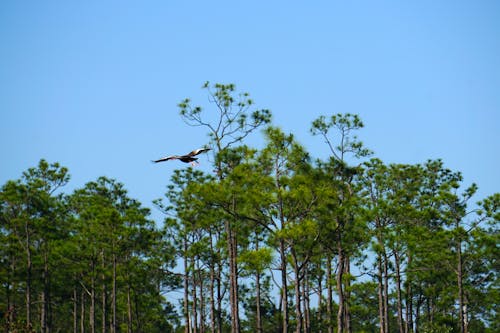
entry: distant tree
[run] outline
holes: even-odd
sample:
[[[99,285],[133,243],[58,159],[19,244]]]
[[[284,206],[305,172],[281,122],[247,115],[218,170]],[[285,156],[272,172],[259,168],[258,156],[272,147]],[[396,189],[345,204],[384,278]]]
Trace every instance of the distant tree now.
[[[312,122],[311,131],[312,135],[320,135],[328,146],[331,155],[328,161],[320,164],[324,169],[324,173],[330,178],[331,186],[331,193],[323,204],[333,208],[331,216],[324,216],[323,219],[327,219],[332,223],[323,223],[322,229],[332,231],[335,244],[335,249],[325,243],[331,249],[330,253],[336,250],[337,260],[337,269],[336,284],[338,296],[337,333],[352,332],[349,305],[351,274],[351,257],[358,249],[356,240],[349,238],[353,235],[362,235],[353,230],[364,230],[357,224],[362,221],[357,218],[358,214],[356,212],[359,208],[359,194],[360,188],[357,183],[357,179],[362,171],[360,166],[348,166],[351,159],[363,158],[372,154],[357,137],[354,133],[365,126],[358,115],[348,114],[336,114],[329,117],[321,116]],[[330,319],[332,315],[331,296],[332,289],[330,284],[328,288],[327,314]],[[333,332],[333,327],[329,324],[327,332]],[[334,280],[331,276],[327,276],[328,283]],[[331,274],[333,270],[329,269],[327,273]],[[332,261],[330,255],[328,262]]]
[[[55,193],[58,189],[67,184],[69,177],[68,170],[57,163],[50,164],[42,158],[36,168],[30,168],[22,174],[21,179],[7,182],[2,188],[0,195],[1,209],[0,217],[2,221],[2,235],[9,245],[7,252],[8,261],[6,266],[11,270],[5,273],[11,282],[6,285],[7,289],[8,309],[14,309],[18,307],[11,294],[19,287],[24,290],[25,298],[25,322],[26,330],[36,329],[42,332],[50,332],[52,328],[51,289],[51,282],[52,267],[58,266],[49,259],[58,239],[64,236],[64,210],[62,206],[62,194]],[[33,307],[35,303],[34,296],[39,295],[38,317],[40,321],[37,326],[33,321]],[[13,277],[19,274],[25,275],[22,280],[17,280],[21,276]],[[21,250],[23,254],[15,253],[16,249]],[[42,272],[40,276],[34,272]],[[22,268],[21,261],[25,261]]]
[[[263,125],[270,122],[271,114],[269,110],[263,109],[250,110],[254,104],[248,93],[235,94],[236,88],[234,84],[218,84],[211,85],[208,81],[202,87],[208,91],[209,99],[215,110],[205,111],[199,106],[192,106],[189,99],[183,100],[179,105],[181,118],[190,126],[202,126],[207,130],[210,140],[210,145],[213,149],[216,157],[215,162],[215,167],[218,179],[222,180],[232,169],[232,164],[225,158],[228,149],[234,145],[239,144],[251,133]],[[229,283],[232,333],[240,332],[239,314],[237,252],[237,243],[234,222],[227,218],[224,222],[227,250],[229,257]]]
[[[375,332],[377,321],[377,307],[372,305],[379,303],[377,302],[376,283],[372,282],[360,282],[352,285],[352,301],[351,305],[352,319],[352,328],[353,332]]]
[[[210,304],[210,328],[212,332],[218,331],[222,328],[221,305],[221,297],[220,272],[217,271],[221,264],[220,254],[213,242],[212,232],[218,233],[218,230],[211,213],[199,201],[200,193],[197,188],[214,179],[210,176],[200,171],[190,168],[175,171],[166,194],[168,205],[161,200],[155,202],[167,215],[164,228],[166,234],[174,246],[178,257],[183,263],[183,271],[182,276],[184,293],[182,306],[185,332],[202,330],[204,323],[204,314],[206,306],[204,284],[207,274],[209,277],[208,295]]]
[[[498,244],[500,244],[500,193],[495,193],[478,202],[478,209],[475,211],[477,215],[468,226],[465,230],[470,236],[469,241],[466,245],[466,256],[464,260],[464,269],[467,273],[464,291],[464,302],[466,306],[464,313],[464,318],[469,325],[469,332],[475,332],[484,329],[484,332],[496,332],[500,330],[500,318],[497,299],[499,298],[500,282],[499,275],[500,269]]]
[[[172,265],[174,257],[163,251],[169,249],[161,242],[162,234],[156,230],[152,221],[147,218],[149,210],[142,207],[139,202],[129,197],[123,185],[112,179],[101,177],[95,181],[87,183],[82,189],[78,189],[71,195],[70,202],[75,218],[75,227],[73,241],[76,246],[70,255],[76,263],[74,292],[75,309],[79,304],[81,310],[80,319],[76,318],[78,314],[74,310],[75,322],[80,321],[81,327],[86,327],[85,313],[88,301],[88,326],[91,332],[95,332],[100,322],[103,331],[117,332],[124,329],[130,332],[144,329],[148,324],[156,323],[158,327],[165,327],[165,318],[159,317],[167,306],[160,296],[161,285],[171,283],[166,281],[164,269]],[[81,300],[78,304],[76,296],[79,292]]]
[[[290,325],[289,304],[289,288],[288,281],[289,255],[292,255],[292,265],[294,269],[295,285],[295,301],[296,331],[302,330],[303,321],[301,308],[302,304],[300,286],[304,271],[312,253],[312,243],[317,236],[314,221],[307,219],[317,199],[311,179],[308,175],[310,167],[308,154],[302,146],[295,140],[293,135],[283,133],[279,128],[269,127],[265,132],[267,144],[257,158],[262,180],[262,192],[267,193],[256,210],[256,221],[262,225],[269,233],[269,244],[275,247],[279,257],[278,269],[280,273],[280,307],[282,311],[282,332],[287,333]]]

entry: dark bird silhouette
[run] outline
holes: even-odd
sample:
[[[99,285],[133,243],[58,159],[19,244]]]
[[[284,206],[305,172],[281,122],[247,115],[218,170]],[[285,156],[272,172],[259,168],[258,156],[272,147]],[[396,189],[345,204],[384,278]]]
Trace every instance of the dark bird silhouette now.
[[[157,163],[166,161],[171,160],[179,160],[185,163],[191,163],[191,165],[195,166],[198,162],[197,163],[198,158],[194,157],[195,156],[208,151],[212,149],[209,148],[202,148],[191,151],[190,153],[183,155],[173,155],[154,160],[151,162]]]

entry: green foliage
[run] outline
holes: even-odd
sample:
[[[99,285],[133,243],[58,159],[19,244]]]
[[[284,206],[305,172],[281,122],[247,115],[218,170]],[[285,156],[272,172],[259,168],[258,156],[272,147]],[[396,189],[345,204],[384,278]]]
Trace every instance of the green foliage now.
[[[203,86],[209,97],[209,108],[193,106],[188,98],[179,103],[181,117],[187,124],[207,129],[214,156],[215,175],[191,168],[174,170],[164,199],[153,203],[167,215],[162,228],[158,228],[140,202],[129,197],[124,185],[113,179],[101,177],[66,195],[62,190],[70,179],[68,170],[58,164],[41,160],[37,167],[26,170],[19,179],[6,182],[0,190],[0,324],[5,331],[72,331],[75,322],[78,329],[144,332],[181,332],[188,323],[201,331],[231,331],[237,311],[243,311],[240,332],[281,331],[286,324],[289,330],[373,332],[417,331],[422,332],[459,332],[461,316],[469,332],[497,332],[500,326],[498,311],[499,287],[499,193],[495,193],[472,205],[477,185],[464,186],[461,173],[448,169],[441,160],[429,160],[419,164],[387,164],[375,158],[360,164],[357,160],[371,155],[355,134],[364,126],[359,116],[351,114],[322,116],[312,122],[311,133],[324,139],[331,153],[330,158],[312,163],[308,151],[293,136],[272,125],[264,129],[265,147],[257,149],[244,145],[243,140],[258,128],[270,123],[271,112],[257,108],[248,93],[238,93],[234,84],[207,84]],[[178,305],[166,301],[182,297]]]
[[[346,154],[352,154],[357,158],[369,156],[372,152],[368,149],[364,148],[363,143],[359,141],[357,136],[352,134],[353,131],[357,131],[365,126],[358,115],[349,113],[343,114],[339,114],[332,115],[328,120],[325,116],[321,116],[312,122],[311,133],[314,135],[321,135],[327,143],[334,158],[340,161],[344,161]],[[340,137],[335,139],[329,138],[330,131],[332,127],[335,132],[334,135],[338,135]],[[334,141],[338,142],[336,145]]]
[[[56,192],[69,181],[68,169],[41,160],[37,168],[29,168],[19,180],[7,182],[0,191],[0,212],[2,245],[0,251],[2,266],[0,273],[2,280],[0,311],[9,311],[8,315],[2,318],[4,327],[14,331],[14,326],[30,326],[36,331],[71,331],[73,320],[88,328],[111,322],[117,327],[130,327],[136,331],[148,323],[155,323],[157,327],[167,327],[164,311],[166,304],[164,299],[160,296],[158,286],[167,281],[165,274],[159,274],[162,268],[170,266],[174,258],[161,252],[166,249],[161,244],[161,234],[156,230],[153,222],[147,219],[148,209],[141,207],[139,202],[128,197],[123,185],[113,180],[102,177],[69,195]],[[128,320],[123,319],[130,310],[135,315]],[[89,314],[84,318],[80,318],[80,312]],[[110,320],[111,316],[117,318],[116,322]],[[109,318],[103,318],[105,312]]]
[[[241,252],[238,259],[241,264],[243,269],[249,273],[259,273],[261,274],[265,272],[265,270],[269,268],[272,262],[273,258],[273,250],[270,248],[262,248],[258,249],[251,249]]]

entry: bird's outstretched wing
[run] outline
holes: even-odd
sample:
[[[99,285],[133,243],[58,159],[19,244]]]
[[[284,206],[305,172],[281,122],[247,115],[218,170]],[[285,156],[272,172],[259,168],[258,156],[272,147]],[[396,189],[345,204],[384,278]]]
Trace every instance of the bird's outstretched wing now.
[[[151,161],[155,163],[163,162],[165,161],[178,159],[185,163],[187,163],[191,162],[192,164],[196,163],[197,158],[193,157],[197,155],[208,151],[212,149],[208,148],[201,148],[192,151],[188,154],[179,156],[180,155],[172,155],[155,160]]]
[[[202,148],[194,150],[187,154],[185,155],[190,156],[195,156],[197,155],[208,151],[212,149],[210,148]]]
[[[154,163],[157,163],[166,161],[170,160],[179,159],[180,157],[181,156],[173,155],[171,156],[164,157],[156,160],[151,161]]]

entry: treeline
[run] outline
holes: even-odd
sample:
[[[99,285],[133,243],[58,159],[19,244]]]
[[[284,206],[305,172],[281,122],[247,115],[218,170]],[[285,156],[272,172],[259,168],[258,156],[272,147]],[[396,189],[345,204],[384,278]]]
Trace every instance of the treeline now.
[[[234,85],[206,84],[210,109],[192,105],[188,98],[179,104],[181,117],[189,125],[207,130],[212,164],[210,173],[188,167],[174,171],[165,197],[154,202],[167,216],[161,228],[149,219],[149,210],[129,196],[121,183],[102,177],[67,195],[61,189],[69,180],[68,169],[42,160],[37,168],[28,169],[19,180],[8,181],[1,189],[0,308],[5,332],[183,332],[187,333],[224,332],[383,332],[499,332],[498,299],[500,193],[496,193],[475,203],[476,184],[464,186],[461,174],[446,168],[441,160],[430,160],[418,165],[387,164],[373,157],[355,135],[364,125],[357,115],[339,114],[313,120],[310,134],[320,137],[331,156],[325,160],[313,160],[303,146],[290,135],[271,125],[271,111],[256,109],[248,93],[237,94]],[[245,138],[260,129],[264,133],[265,143],[259,150],[245,145]],[[167,303],[165,295],[180,295],[178,304]]]
[[[102,177],[67,195],[62,194],[61,189],[69,180],[68,170],[57,163],[50,164],[42,159],[38,166],[23,173],[21,179],[9,181],[1,188],[0,197],[0,261],[0,308],[3,332],[171,332],[176,317],[170,304],[166,303],[160,292],[174,282],[168,274],[174,259],[169,243],[165,241],[163,232],[155,227],[154,222],[148,219],[149,211],[136,200],[129,198],[123,185],[114,180]]]

